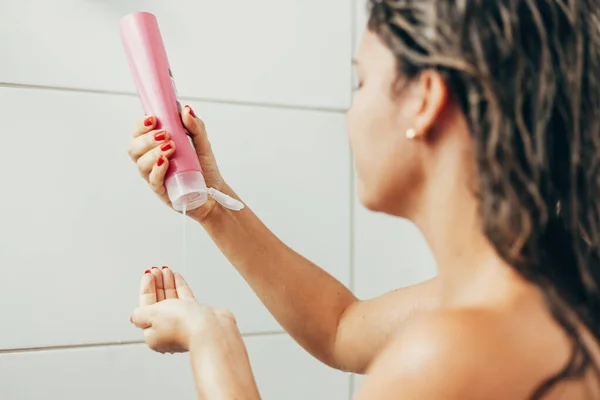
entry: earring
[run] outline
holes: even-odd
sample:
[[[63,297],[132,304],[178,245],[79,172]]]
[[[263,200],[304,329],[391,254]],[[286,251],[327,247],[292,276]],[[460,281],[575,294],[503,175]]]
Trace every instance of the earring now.
[[[413,128],[411,128],[406,131],[406,137],[409,139],[414,139],[416,137],[417,133],[415,129]]]

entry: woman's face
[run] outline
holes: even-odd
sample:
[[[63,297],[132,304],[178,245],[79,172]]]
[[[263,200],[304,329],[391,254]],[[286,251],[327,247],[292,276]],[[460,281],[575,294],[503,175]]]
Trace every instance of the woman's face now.
[[[358,86],[354,95],[353,104],[348,113],[348,125],[350,145],[353,152],[358,184],[358,193],[361,201],[368,209],[400,216],[408,216],[416,206],[417,193],[421,191],[424,174],[419,139],[407,139],[407,131],[420,128],[416,125],[423,99],[418,92],[418,85],[408,85],[397,91],[398,84],[403,85],[398,80],[396,60],[391,52],[374,33],[367,31],[362,41],[354,63],[358,80]]]

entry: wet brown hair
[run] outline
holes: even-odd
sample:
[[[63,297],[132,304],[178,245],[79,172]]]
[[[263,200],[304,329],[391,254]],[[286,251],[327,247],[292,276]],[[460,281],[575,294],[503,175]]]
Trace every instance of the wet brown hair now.
[[[369,29],[378,35],[396,57],[399,78],[414,79],[422,70],[436,70],[443,76],[467,120],[476,150],[478,173],[478,195],[484,232],[501,256],[522,276],[539,287],[553,316],[572,340],[572,357],[564,368],[539,386],[530,398],[539,399],[560,380],[580,376],[591,367],[598,376],[599,369],[582,337],[581,326],[600,342],[600,5],[594,0],[369,0]]]

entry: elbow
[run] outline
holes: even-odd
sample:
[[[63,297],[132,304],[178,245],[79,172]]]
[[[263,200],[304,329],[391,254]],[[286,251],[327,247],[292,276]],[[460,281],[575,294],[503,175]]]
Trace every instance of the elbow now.
[[[369,366],[366,357],[359,352],[357,346],[354,346],[349,343],[344,344],[344,343],[340,341],[332,346],[332,351],[326,360],[320,360],[330,367],[346,373],[361,374],[365,374]]]

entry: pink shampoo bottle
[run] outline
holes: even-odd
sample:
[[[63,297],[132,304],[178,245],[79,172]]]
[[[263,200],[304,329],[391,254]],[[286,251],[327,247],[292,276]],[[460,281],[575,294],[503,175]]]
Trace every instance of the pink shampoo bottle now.
[[[156,129],[165,129],[175,144],[175,153],[170,159],[170,164],[165,180],[168,195],[174,209],[178,211],[191,210],[202,206],[207,200],[208,194],[212,194],[206,185],[198,158],[181,120],[181,106],[178,101],[176,89],[157,19],[153,14],[145,12],[135,12],[123,17],[120,24],[120,31],[123,45],[143,109],[146,114],[155,116],[157,120]]]

